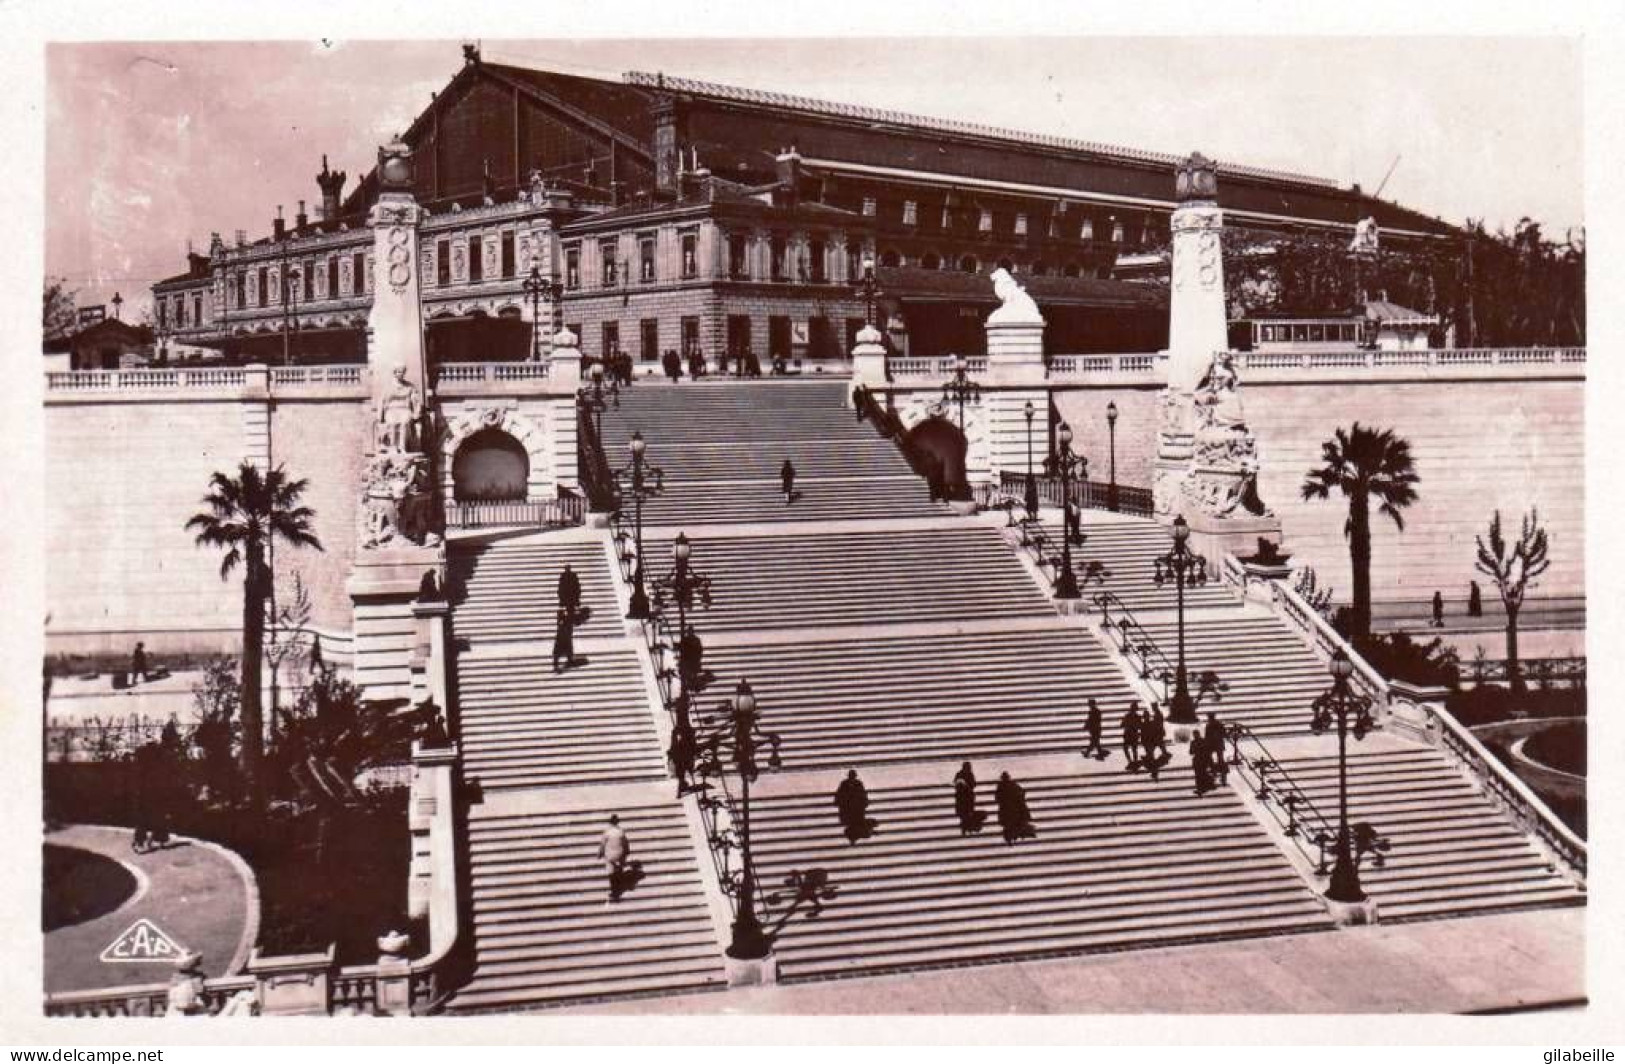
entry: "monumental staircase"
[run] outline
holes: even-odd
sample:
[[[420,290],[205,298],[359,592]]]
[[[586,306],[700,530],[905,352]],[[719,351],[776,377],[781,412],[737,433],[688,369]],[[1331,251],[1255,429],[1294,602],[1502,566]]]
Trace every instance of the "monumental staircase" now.
[[[1182,749],[1156,778],[1124,771],[1116,724],[1128,701],[1165,697],[1161,683],[1123,654],[1095,610],[1061,615],[1048,599],[1051,576],[1000,513],[964,516],[933,500],[896,448],[851,414],[840,381],[642,382],[603,412],[602,443],[613,464],[638,430],[663,487],[643,508],[644,567],[651,583],[671,568],[674,537],[687,533],[693,567],[710,578],[712,601],[687,612],[705,642],[705,677],[693,703],[696,724],[714,727],[739,679],[750,679],[765,729],[780,736],[784,772],[762,775],[750,809],[766,917],[785,979],[811,979],[1321,930],[1332,927],[1316,876],[1235,771],[1228,786],[1197,796]],[[449,589],[458,644],[456,715],[466,771],[486,797],[468,811],[473,974],[449,1008],[479,1012],[723,987],[728,904],[717,885],[729,857],[712,851],[696,796],[676,797],[662,760],[670,725],[661,675],[674,622],[648,630],[623,625],[634,535],[629,504],[613,527],[453,542]],[[1356,757],[1357,808],[1392,839],[1384,866],[1365,873],[1386,919],[1417,919],[1580,902],[1584,893],[1491,799],[1479,777],[1432,747],[1385,736]],[[1310,703],[1326,686],[1323,652],[1277,612],[1218,582],[1186,593],[1186,656],[1192,670],[1215,669],[1227,685],[1219,701],[1201,708],[1248,726],[1318,809],[1335,812],[1335,739],[1309,735]],[[1104,592],[1170,660],[1177,634],[1174,589],[1153,582],[1154,561],[1172,542],[1151,520],[1088,511],[1074,564],[1100,563],[1085,599]],[[1000,770],[1026,786],[1037,835],[1006,845],[992,820],[980,834],[962,835],[953,813],[951,777],[963,760],[975,762],[986,812]],[[549,660],[556,579],[566,561],[580,574],[591,616],[577,633],[578,666],[556,675]],[[607,903],[595,842],[611,812],[621,814],[646,875],[620,902]],[[868,783],[875,834],[853,845],[841,834],[830,795],[848,767]],[[1088,699],[1105,710],[1108,760],[1081,758]],[[797,497],[786,503],[777,473],[786,456],[798,467]],[[1059,544],[1059,523],[1046,513],[1044,539]]]

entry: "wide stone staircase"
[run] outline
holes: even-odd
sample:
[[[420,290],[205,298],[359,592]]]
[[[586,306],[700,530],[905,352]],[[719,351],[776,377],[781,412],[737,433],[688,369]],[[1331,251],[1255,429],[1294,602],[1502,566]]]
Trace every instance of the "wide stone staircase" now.
[[[811,979],[1323,930],[1332,926],[1317,893],[1240,779],[1198,798],[1182,748],[1157,780],[1124,771],[1116,723],[1127,702],[1154,692],[1083,616],[1060,616],[999,516],[961,517],[933,502],[896,450],[842,405],[843,382],[642,382],[603,415],[604,446],[619,465],[632,430],[642,431],[665,488],[644,507],[646,575],[652,584],[672,567],[672,539],[686,530],[695,569],[711,578],[712,604],[688,612],[705,642],[705,679],[692,711],[702,729],[720,725],[720,703],[746,678],[756,692],[762,727],[780,737],[784,771],[764,774],[754,790],[751,826],[769,926],[785,979]],[[453,628],[460,642],[458,717],[467,770],[491,796],[469,813],[475,978],[451,1003],[454,1010],[510,1009],[719,987],[727,926],[696,799],[675,800],[663,764],[666,712],[650,701],[662,655],[648,655],[621,627],[626,582],[614,570],[609,530],[576,530],[453,549]],[[1366,873],[1386,919],[1416,919],[1583,900],[1462,770],[1431,749],[1382,736],[1385,746],[1358,755],[1356,808],[1394,840],[1386,866]],[[1326,810],[1334,739],[1308,736],[1312,700],[1327,686],[1324,663],[1284,622],[1216,583],[1186,594],[1188,666],[1217,671],[1229,688],[1210,709],[1291,750],[1281,762]],[[1152,581],[1153,561],[1172,541],[1153,521],[1089,511],[1077,565],[1100,560],[1110,589],[1171,661],[1175,656],[1174,590]],[[962,759],[976,762],[988,813],[998,770],[1009,768],[1026,787],[1038,834],[1007,846],[995,825],[963,837],[953,814],[951,778]],[[557,574],[568,560],[581,575],[592,619],[576,633],[580,666],[555,676],[548,658]],[[610,811],[621,813],[647,876],[607,909],[595,842]],[[841,833],[830,796],[847,766],[863,769],[877,832],[853,846]],[[1080,759],[1088,699],[1104,709],[1109,760]],[[786,506],[776,471],[787,454],[798,467],[798,499]],[[806,881],[827,886],[816,900],[796,891]],[[630,507],[616,530],[629,548]]]
[[[1325,929],[1332,925],[1319,902],[1233,792],[1222,789],[1197,798],[1182,776],[1157,783],[1101,765],[1063,774],[1017,775],[1025,787],[1036,836],[1007,845],[992,814],[994,778],[979,780],[980,806],[990,817],[980,834],[962,835],[955,814],[949,764],[936,784],[870,785],[869,817],[877,823],[874,835],[853,846],[842,833],[830,797],[839,775],[827,776],[827,790],[764,798],[753,805],[752,828],[764,888],[773,891],[792,873],[818,872],[834,893],[813,919],[794,909],[794,892],[780,889],[777,950],[784,979],[806,979]]]
[[[1404,745],[1378,737],[1370,740],[1379,750],[1350,750],[1350,822],[1367,821],[1392,844],[1381,868],[1366,862],[1360,873],[1365,892],[1377,901],[1382,921],[1390,922],[1544,906],[1584,904],[1585,894],[1563,875],[1457,766],[1431,747]],[[1335,752],[1326,756],[1277,758],[1281,766],[1323,815],[1336,817],[1338,767]]]
[[[1106,590],[1133,612],[1173,609],[1176,605],[1177,590],[1172,583],[1156,584],[1154,559],[1169,552],[1173,544],[1171,535],[1160,524],[1146,519],[1090,509],[1081,515],[1082,545],[1073,547],[1073,567],[1078,576],[1083,578],[1088,563],[1099,562],[1103,568],[1101,581],[1091,581],[1081,589],[1086,600]],[[1236,602],[1233,594],[1216,581],[1184,589],[1184,596],[1187,609],[1234,607]],[[1059,556],[1062,525],[1058,512],[1041,512],[1039,523],[1046,537],[1046,557]],[[1053,579],[1055,572],[1053,564],[1046,568],[1046,574]]]
[[[474,817],[469,824],[473,930],[477,966],[471,981],[456,993],[450,1012],[535,1008],[569,1001],[719,988],[724,982],[723,964],[713,930],[694,846],[681,805],[669,803]],[[617,902],[609,903],[604,865],[596,857],[598,840],[612,811],[618,814],[632,844],[632,860],[640,862],[643,875]]]

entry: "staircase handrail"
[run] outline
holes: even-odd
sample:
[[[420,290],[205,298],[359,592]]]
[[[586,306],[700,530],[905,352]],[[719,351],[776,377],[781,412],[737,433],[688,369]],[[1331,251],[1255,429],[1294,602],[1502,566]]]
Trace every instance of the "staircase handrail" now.
[[[611,469],[591,412],[585,404],[577,403],[578,475],[592,511],[601,513],[617,511],[619,505],[619,496]]]
[[[862,418],[873,426],[881,437],[894,443],[915,474],[927,480],[933,489],[933,497],[960,499],[972,499],[970,485],[964,482],[950,484],[945,481],[941,461],[934,455],[910,441],[907,427],[894,409],[882,405],[870,388],[859,386],[852,393],[854,403]]]
[[[1168,698],[1168,686],[1175,678],[1174,666],[1156,642],[1137,620],[1127,606],[1115,592],[1103,590],[1093,596],[1092,602],[1100,610],[1100,624],[1145,680],[1158,679],[1163,686],[1163,699]],[[1115,623],[1111,618],[1114,609],[1119,616]]]
[[[1483,783],[1492,796],[1519,825],[1523,830],[1537,837],[1555,857],[1568,865],[1582,885],[1587,875],[1588,845],[1557,817],[1540,797],[1447,710],[1431,701],[1414,704],[1438,724],[1437,729],[1429,728],[1430,734],[1437,734],[1443,749],[1460,762]]]
[[[1352,679],[1359,691],[1379,705],[1386,705],[1390,699],[1389,684],[1335,628],[1294,589],[1284,581],[1272,580],[1269,584],[1272,604],[1276,607],[1275,612],[1303,635],[1328,662],[1340,649],[1353,665]]]
[[[1254,795],[1281,827],[1285,836],[1292,839],[1304,856],[1315,863],[1318,874],[1327,874],[1327,857],[1336,840],[1335,829],[1326,816],[1319,811],[1307,794],[1268,749],[1256,732],[1242,722],[1234,721],[1225,724],[1225,733],[1232,750],[1230,763],[1253,788]],[[1244,756],[1241,744],[1245,741],[1256,747],[1257,755],[1251,758]]]

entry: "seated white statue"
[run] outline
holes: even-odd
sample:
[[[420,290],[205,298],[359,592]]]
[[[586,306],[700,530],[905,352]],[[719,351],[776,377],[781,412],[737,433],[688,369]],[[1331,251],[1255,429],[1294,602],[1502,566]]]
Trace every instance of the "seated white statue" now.
[[[1022,323],[1043,324],[1043,318],[1035,302],[1007,269],[999,268],[991,274],[995,295],[1001,300],[1001,306],[993,311],[988,320],[988,324],[1009,323]]]

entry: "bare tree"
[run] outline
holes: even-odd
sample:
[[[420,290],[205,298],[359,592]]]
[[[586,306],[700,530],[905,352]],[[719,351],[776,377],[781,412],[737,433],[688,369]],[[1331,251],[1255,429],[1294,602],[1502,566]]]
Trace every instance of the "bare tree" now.
[[[1329,587],[1322,588],[1318,582],[1318,575],[1312,566],[1305,566],[1299,570],[1293,589],[1307,604],[1324,618],[1330,620],[1332,612],[1333,589]]]
[[[66,278],[56,277],[47,277],[44,283],[42,320],[43,338],[48,341],[64,337],[73,331],[76,323],[76,292],[67,288]]]
[[[1517,542],[1509,544],[1503,535],[1500,511],[1495,511],[1489,528],[1488,543],[1482,536],[1476,537],[1477,553],[1476,569],[1491,579],[1498,589],[1506,614],[1506,643],[1507,675],[1513,690],[1525,689],[1522,673],[1519,667],[1517,634],[1518,616],[1528,591],[1536,586],[1536,579],[1549,568],[1547,532],[1539,525],[1537,509],[1533,509],[1523,518]]]
[[[282,668],[284,664],[296,665],[309,637],[308,627],[312,614],[311,594],[297,571],[293,576],[292,590],[288,603],[278,606],[273,598],[268,604],[270,613],[266,636],[265,656],[270,668],[270,717],[274,729],[281,721],[279,694]],[[294,676],[295,686],[299,678]]]

